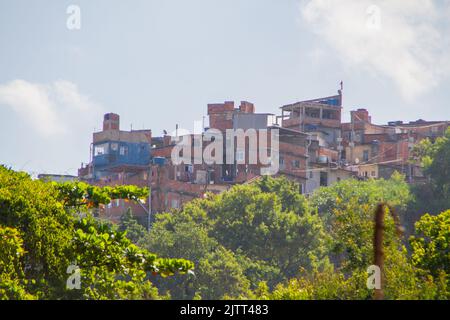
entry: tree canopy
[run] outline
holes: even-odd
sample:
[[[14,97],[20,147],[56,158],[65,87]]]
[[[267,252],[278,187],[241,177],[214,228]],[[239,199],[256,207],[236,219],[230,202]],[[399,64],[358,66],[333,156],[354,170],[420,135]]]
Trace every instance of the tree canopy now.
[[[410,220],[412,204],[417,202],[416,189],[407,184],[403,176],[396,173],[389,179],[360,181],[355,179],[344,180],[327,187],[320,188],[308,197],[302,195],[298,184],[284,177],[263,177],[250,184],[236,185],[221,194],[208,194],[203,198],[186,203],[183,208],[157,214],[149,232],[127,209],[117,226],[95,218],[90,212],[116,198],[138,201],[148,196],[148,190],[130,186],[100,188],[80,182],[59,184],[33,180],[26,174],[0,167],[0,297],[4,299],[320,299],[371,299],[374,291],[367,287],[368,269],[373,263],[374,210],[381,203],[387,204],[384,221],[384,294],[386,299],[450,299],[449,281],[450,211],[446,210],[438,215],[425,214],[416,222],[409,239],[397,233],[393,214],[403,221]],[[77,272],[80,280],[80,289],[72,290],[67,287],[68,279]],[[447,140],[439,140],[430,163],[435,163]]]
[[[125,233],[92,217],[89,213],[88,208],[107,203],[114,197],[137,199],[146,195],[148,190],[131,187],[106,188],[92,187],[79,182],[62,184],[48,183],[38,180],[32,180],[29,175],[0,166],[0,272],[2,280],[0,287],[0,299],[32,298],[45,299],[88,299],[159,298],[156,288],[152,285],[151,280],[156,277],[167,276],[177,273],[183,274],[193,269],[193,263],[183,259],[160,258],[144,249],[139,248],[126,238]],[[76,290],[71,290],[67,285],[69,267],[75,265],[79,271],[81,286]]]

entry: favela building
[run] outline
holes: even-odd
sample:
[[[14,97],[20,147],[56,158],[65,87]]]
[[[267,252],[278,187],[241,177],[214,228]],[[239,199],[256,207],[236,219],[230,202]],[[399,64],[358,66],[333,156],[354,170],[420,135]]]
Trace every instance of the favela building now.
[[[82,165],[78,172],[78,179],[96,185],[133,185],[151,187],[151,195],[146,203],[132,203],[117,199],[100,211],[102,217],[116,222],[127,208],[131,208],[136,216],[144,219],[152,213],[181,208],[187,202],[195,198],[204,197],[208,192],[217,193],[223,192],[235,184],[248,183],[260,177],[276,161],[276,175],[283,175],[298,182],[302,193],[308,195],[318,188],[345,179],[353,178],[364,179],[388,178],[396,171],[403,173],[411,184],[423,178],[419,164],[411,160],[411,151],[414,145],[423,139],[443,136],[450,121],[426,121],[422,119],[408,123],[393,121],[383,125],[373,123],[368,110],[361,108],[350,111],[351,119],[349,123],[342,122],[343,94],[341,89],[336,95],[283,105],[280,109],[282,114],[257,113],[255,105],[243,100],[238,106],[232,101],[207,105],[209,126],[202,125],[197,132],[187,134],[177,128],[174,133],[153,137],[151,129],[124,131],[120,129],[120,118],[119,114],[109,113],[104,115],[102,131],[93,133],[89,162]],[[174,161],[173,156],[180,141],[189,142],[191,150],[182,156],[182,161]],[[201,156],[220,140],[224,143],[221,150],[216,149],[211,156],[217,161],[206,161]],[[244,133],[244,143],[239,143],[237,136],[227,136],[226,131]],[[270,163],[261,161],[260,154],[267,154]],[[276,133],[277,153],[273,152],[273,138]],[[257,161],[250,161],[253,155],[258,155]],[[268,133],[262,139],[260,132]],[[215,138],[211,138],[211,132],[215,132]]]

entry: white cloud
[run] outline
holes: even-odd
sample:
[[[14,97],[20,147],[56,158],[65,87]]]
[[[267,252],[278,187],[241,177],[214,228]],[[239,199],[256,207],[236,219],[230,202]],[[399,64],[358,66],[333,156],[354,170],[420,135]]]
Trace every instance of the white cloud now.
[[[101,111],[101,107],[91,101],[87,96],[81,94],[76,85],[71,82],[63,80],[56,81],[51,84],[47,85],[36,83],[31,83],[24,80],[15,80],[5,84],[0,84],[0,107],[9,107],[14,111],[35,130],[43,136],[59,135],[69,133],[76,123],[86,123],[85,119],[94,118],[90,115],[99,115]]]
[[[304,22],[326,42],[327,46],[332,50],[331,54],[336,54],[347,67],[367,70],[377,77],[381,76],[389,78],[398,87],[404,99],[411,100],[429,91],[440,83],[450,70],[450,61],[448,35],[450,31],[446,21],[450,6],[450,1],[441,2],[426,0],[338,0],[303,0],[301,6],[301,14]]]

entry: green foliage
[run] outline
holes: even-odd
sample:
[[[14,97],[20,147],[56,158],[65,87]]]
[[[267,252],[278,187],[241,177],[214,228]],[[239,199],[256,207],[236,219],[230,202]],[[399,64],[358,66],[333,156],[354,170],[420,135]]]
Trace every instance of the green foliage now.
[[[23,266],[27,266],[24,270],[24,278],[35,282],[27,284],[27,290],[39,297],[51,296],[61,294],[59,283],[65,283],[65,270],[70,263],[68,257],[68,248],[72,235],[71,229],[73,222],[73,217],[68,215],[60,201],[58,201],[59,192],[50,184],[39,181],[33,181],[26,173],[17,173],[0,166],[0,226],[16,228],[20,232],[23,243],[23,247],[26,252],[20,259]]]
[[[293,182],[282,176],[282,177],[275,179],[268,176],[264,176],[255,182],[255,185],[264,193],[272,193],[277,195],[280,200],[282,207],[282,211],[291,211],[297,214],[301,214],[308,211],[308,203],[305,197],[299,193],[300,187],[297,183]]]
[[[360,268],[366,268],[372,263],[373,255],[374,210],[379,203],[386,203],[395,208],[398,213],[402,214],[406,207],[405,203],[409,202],[411,198],[408,186],[401,175],[396,174],[389,180],[379,180],[359,181],[351,179],[339,182],[330,187],[317,189],[311,200],[312,205],[318,207],[319,212],[325,221],[327,230],[332,238],[331,246],[332,258],[335,263],[346,271],[354,270]],[[385,217],[386,231],[385,246],[394,251],[398,250],[400,242],[396,235],[392,217],[386,212]]]
[[[130,209],[124,213],[118,226],[93,218],[89,211],[118,198],[137,201],[148,196],[148,190],[130,186],[100,188],[79,182],[58,184],[32,180],[28,175],[0,167],[0,299],[7,299],[215,299],[371,299],[374,292],[366,288],[367,269],[373,262],[374,210],[379,203],[388,203],[403,219],[414,198],[402,175],[396,174],[389,180],[345,180],[318,190],[308,199],[299,193],[299,185],[287,179],[264,177],[248,185],[237,185],[226,192],[189,202],[180,210],[157,214],[150,233],[137,222]],[[446,211],[437,216],[425,215],[415,224],[416,232],[410,239],[411,254],[407,251],[403,239],[396,234],[391,212],[386,209],[384,245],[384,293],[386,299],[449,299],[450,211]],[[440,181],[433,166],[444,171],[448,137],[432,142],[424,142],[420,153],[429,174],[434,185],[430,190],[445,194],[448,190],[437,186],[438,181],[448,183],[447,177]],[[67,267],[74,264],[80,269],[81,290],[66,289]]]
[[[128,208],[121,217],[119,222],[118,230],[122,232],[126,232],[127,239],[128,237],[133,243],[137,244],[145,238],[147,231],[145,227],[141,225],[138,221],[133,215],[131,208]]]
[[[248,291],[250,286],[250,282],[245,276],[243,269],[232,252],[222,247],[219,247],[215,250],[205,255],[200,261],[198,265],[198,275],[196,281],[198,284],[198,294],[204,299],[215,299],[224,297],[226,295],[238,296],[246,294]]]
[[[413,148],[410,154],[410,161],[413,163],[419,163],[421,167],[425,168],[429,168],[432,162],[433,162],[433,158],[436,153],[437,149],[437,144],[434,144],[431,140],[427,138],[422,140],[413,146]]]
[[[418,162],[424,169],[424,173],[429,179],[427,182],[414,186],[413,190],[416,198],[414,202],[410,204],[410,211],[414,218],[418,218],[425,212],[436,214],[450,208],[450,128],[448,128],[444,137],[439,137],[433,142],[428,139],[424,139],[414,147],[412,154],[412,162]]]
[[[222,295],[241,295],[249,288],[255,289],[259,281],[266,281],[271,286],[283,280],[296,275],[301,266],[310,270],[313,261],[321,261],[326,255],[326,238],[319,215],[309,212],[306,200],[298,191],[300,186],[285,179],[265,178],[253,185],[239,185],[219,195],[209,195],[207,199],[196,200],[189,203],[181,210],[157,215],[150,234],[147,248],[160,255],[176,257],[182,255],[198,265],[195,281],[177,281],[173,279],[158,286],[162,292],[170,292],[172,296],[180,299],[193,297],[196,293],[204,298],[222,298]],[[225,255],[229,261],[229,265],[216,260]],[[219,277],[221,281],[212,281],[214,277]],[[212,266],[216,266],[220,270],[213,270]],[[227,293],[223,287],[231,289]],[[221,274],[228,271],[228,275]]]
[[[132,244],[130,240],[126,238],[125,233],[115,231],[108,226],[100,223],[92,218],[87,218],[75,223],[75,235],[73,241],[73,251],[76,255],[74,259],[81,270],[83,290],[75,292],[82,298],[103,299],[136,299],[143,296],[148,288],[146,284],[148,276],[158,274],[164,277],[178,273],[183,274],[192,269],[194,265],[190,262],[182,259],[162,259]]]
[[[85,182],[75,182],[53,183],[54,187],[58,190],[58,200],[61,200],[66,207],[77,207],[82,206],[93,207],[97,207],[101,204],[108,204],[113,199],[125,199],[137,201],[145,199],[148,195],[149,192],[147,188],[140,188],[136,186],[121,185],[113,187],[106,186],[104,187],[100,187],[87,184]]]
[[[281,271],[279,267],[267,261],[254,259],[251,259],[244,254],[243,254],[241,250],[237,250],[235,254],[237,261],[241,265],[243,270],[246,277],[250,282],[250,289],[256,289],[261,281],[263,282],[271,288],[275,286],[281,279],[285,278]]]
[[[229,298],[246,299],[372,299],[373,291],[367,288],[367,269],[373,262],[374,211],[379,203],[385,203],[392,207],[402,219],[413,197],[402,175],[395,173],[390,180],[371,180],[367,181],[345,180],[328,187],[317,190],[310,199],[305,199],[299,192],[298,185],[284,178],[263,178],[250,185],[239,185],[219,195],[210,195],[205,199],[192,201],[182,209],[168,213],[158,214],[148,239],[144,240],[150,250],[164,256],[184,256],[194,261],[197,267],[195,276],[182,278],[173,277],[168,281],[154,283],[164,293],[170,293],[173,298],[182,299],[202,298],[209,299]],[[440,267],[433,273],[423,271],[425,267],[412,259],[403,242],[403,238],[397,235],[391,213],[387,210],[385,214],[384,258],[384,293],[386,299],[448,299],[448,284],[445,272]],[[425,252],[430,253],[432,248],[443,248],[447,238],[442,238],[442,233],[448,226],[441,222],[440,240],[424,235],[428,247],[417,251],[413,256]],[[441,264],[448,267],[448,255],[440,251]],[[438,222],[434,220],[428,223],[435,228]],[[418,231],[426,228],[419,224]]]
[[[431,275],[436,278],[440,277],[442,275],[446,276],[448,282],[450,279],[450,209],[436,216],[432,216],[426,213],[416,224],[416,235],[412,236],[410,239],[412,250],[412,260],[415,266],[416,266],[426,273]]]
[[[0,246],[2,249],[0,257],[0,275],[12,278],[19,278],[23,273],[23,269],[20,262],[20,258],[24,255],[25,251],[23,248],[23,241],[18,231],[14,228],[5,227],[0,227]]]
[[[248,185],[234,186],[231,190],[217,196],[209,208],[209,214],[215,221],[211,234],[225,247],[234,251],[240,250],[252,259],[266,261],[280,269],[282,274],[288,277],[294,276],[298,271],[300,266],[311,268],[311,259],[316,258],[320,259],[324,257],[326,248],[325,243],[326,237],[320,217],[308,210],[306,205],[300,206],[295,211],[289,210],[289,205],[285,205],[287,211],[283,211],[282,199],[274,192],[263,192],[258,186]],[[297,203],[303,204],[304,198],[299,193],[296,199]]]
[[[0,300],[10,299],[14,300],[23,299],[33,299],[34,297],[26,292],[25,285],[26,281],[22,281],[23,273],[23,267],[21,260],[25,253],[23,246],[23,241],[17,229],[7,227],[5,228],[0,226],[0,249],[1,247],[0,256]]]
[[[405,181],[404,176],[395,172],[389,180],[382,179],[374,180],[362,181],[351,179],[344,180],[329,187],[321,187],[315,191],[310,201],[311,206],[318,209],[319,213],[325,220],[329,224],[333,218],[333,212],[335,209],[342,210],[348,200],[353,199],[356,201],[356,205],[362,206],[367,205],[368,209],[372,210],[380,203],[385,203],[394,208],[401,214],[405,211],[409,202],[412,198],[409,187]]]
[[[127,197],[134,200],[148,192],[134,187],[105,188],[91,188],[78,183],[69,188],[69,184],[60,185],[31,179],[27,174],[13,171],[0,166],[0,299],[59,299],[63,298],[86,299],[160,298],[156,289],[149,283],[149,278],[164,277],[176,274],[183,274],[193,269],[193,263],[183,259],[162,259],[133,244],[126,237],[124,232],[117,231],[108,224],[102,223],[89,216],[80,220],[77,215],[72,215],[74,205],[83,204],[79,210],[86,210],[85,204],[97,205],[112,197]],[[68,278],[67,267],[75,263],[81,269],[81,290],[67,290],[66,283]]]
[[[153,224],[150,235],[141,243],[150,250],[157,253],[161,256],[183,257],[192,261],[198,266],[200,262],[206,255],[215,250],[218,246],[217,241],[208,235],[210,227],[205,213],[197,200],[187,204],[182,211],[175,211],[171,213],[165,213],[156,215],[156,220]],[[183,277],[175,276],[164,281],[156,281],[155,283],[163,294],[169,292],[173,299],[192,299],[202,285],[207,286],[207,283],[204,284],[199,281],[196,276]],[[197,269],[194,274],[199,275],[199,271]],[[222,298],[218,295],[217,299]]]
[[[426,168],[426,173],[430,175],[434,182],[435,182],[436,188],[440,195],[445,196],[450,196],[450,132],[450,128],[448,128],[444,137],[438,138],[433,145],[433,151],[431,157],[431,162]]]

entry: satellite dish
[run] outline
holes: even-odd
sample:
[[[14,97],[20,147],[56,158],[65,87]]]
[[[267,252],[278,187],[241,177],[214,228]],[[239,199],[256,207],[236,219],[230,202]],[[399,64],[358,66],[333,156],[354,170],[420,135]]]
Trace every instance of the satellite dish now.
[[[359,164],[360,161],[359,158],[356,158],[355,160],[355,164]]]

